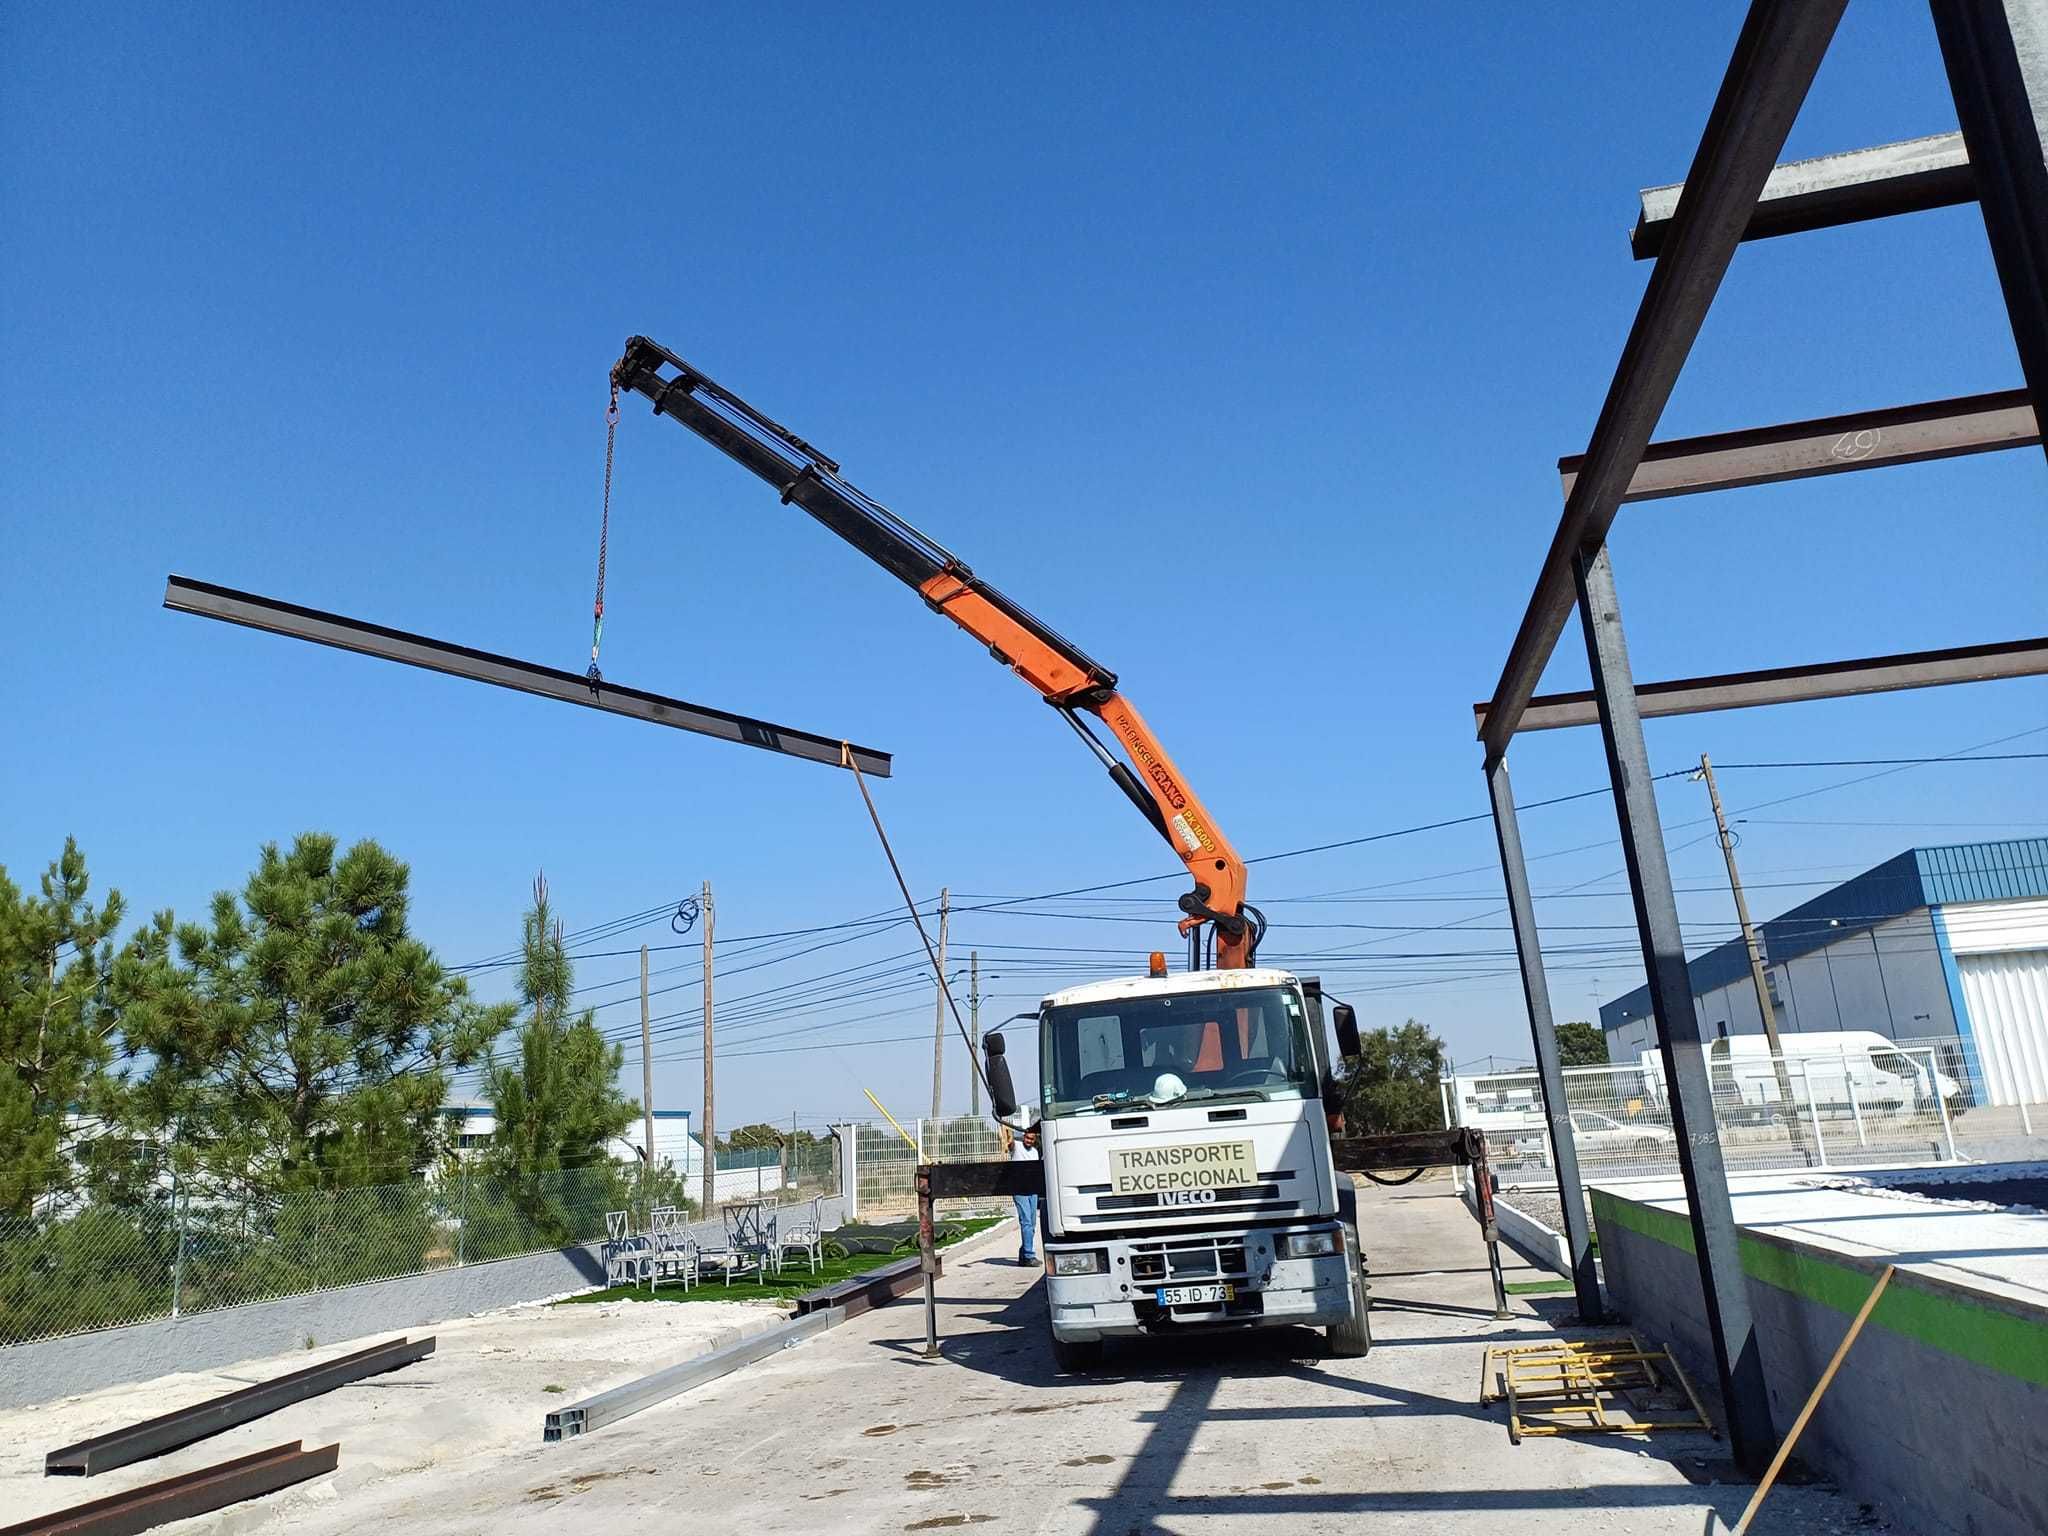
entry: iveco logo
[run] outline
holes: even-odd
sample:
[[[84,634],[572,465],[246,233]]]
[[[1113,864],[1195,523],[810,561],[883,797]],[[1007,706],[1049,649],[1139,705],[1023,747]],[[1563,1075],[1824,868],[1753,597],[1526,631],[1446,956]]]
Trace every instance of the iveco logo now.
[[[1163,1191],[1159,1197],[1161,1206],[1179,1206],[1214,1203],[1217,1193],[1212,1189],[1176,1190]]]

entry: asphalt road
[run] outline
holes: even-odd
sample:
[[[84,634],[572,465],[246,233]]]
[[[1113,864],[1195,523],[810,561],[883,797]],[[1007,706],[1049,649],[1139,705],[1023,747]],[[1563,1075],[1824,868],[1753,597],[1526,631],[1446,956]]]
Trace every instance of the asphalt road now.
[[[1516,1297],[1516,1320],[1496,1323],[1477,1229],[1440,1180],[1393,1191],[1368,1188],[1360,1202],[1376,1282],[1375,1349],[1364,1361],[1323,1360],[1320,1335],[1296,1330],[1188,1346],[1126,1348],[1094,1377],[1058,1377],[1050,1361],[1039,1275],[1016,1265],[1003,1234],[952,1261],[941,1287],[942,1359],[922,1359],[922,1307],[907,1302],[870,1315],[676,1401],[566,1444],[531,1448],[491,1458],[461,1458],[277,1511],[295,1533],[357,1536],[389,1530],[491,1533],[628,1530],[899,1533],[964,1529],[1100,1536],[1161,1532],[1356,1532],[1367,1516],[1375,1533],[1703,1532],[1711,1509],[1732,1522],[1750,1490],[1732,1480],[1723,1444],[1698,1434],[1656,1440],[1557,1438],[1509,1445],[1502,1408],[1475,1405],[1484,1342],[1553,1334],[1531,1305],[1560,1311],[1555,1299]],[[1818,1487],[1778,1489],[1758,1532],[1870,1531],[1853,1504]]]

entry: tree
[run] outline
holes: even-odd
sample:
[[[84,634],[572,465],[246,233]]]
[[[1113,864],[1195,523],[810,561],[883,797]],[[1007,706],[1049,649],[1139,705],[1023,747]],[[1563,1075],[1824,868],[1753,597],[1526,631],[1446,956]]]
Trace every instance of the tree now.
[[[0,1215],[28,1217],[48,1198],[64,1193],[75,1183],[73,1158],[104,1108],[112,1052],[104,986],[112,960],[111,938],[123,916],[123,898],[113,890],[97,911],[88,899],[89,879],[85,858],[69,837],[62,852],[41,876],[39,897],[24,895],[0,866]]]
[[[120,1014],[124,1053],[142,1067],[128,1085],[127,1106],[132,1123],[171,1144],[182,1175],[263,1200],[292,1190],[403,1182],[429,1165],[441,1141],[440,1113],[451,1070],[475,1062],[510,1021],[511,1007],[483,1008],[408,929],[409,869],[374,841],[360,841],[338,856],[333,836],[305,832],[286,853],[268,843],[240,893],[217,892],[207,922],[176,923],[168,911],[158,913],[117,957],[108,991]]]
[[[1589,1021],[1571,1021],[1558,1026],[1555,1030],[1561,1065],[1565,1067],[1608,1064],[1609,1058],[1605,1033]]]
[[[487,1092],[494,1105],[496,1127],[489,1146],[488,1165],[508,1186],[514,1207],[548,1240],[564,1241],[576,1226],[564,1202],[564,1172],[587,1168],[595,1178],[612,1174],[607,1145],[640,1115],[639,1104],[619,1093],[616,1080],[623,1061],[623,1047],[607,1042],[595,1025],[593,1008],[569,1018],[574,975],[559,924],[552,916],[544,877],[535,880],[533,906],[523,920],[520,994],[530,1019],[519,1032],[517,1059],[493,1060],[486,1073]]]
[[[1378,1134],[1443,1128],[1444,1122],[1439,1081],[1444,1044],[1422,1023],[1411,1019],[1398,1028],[1382,1027],[1364,1032],[1358,1063],[1346,1079],[1345,1108],[1347,1128],[1351,1134]]]

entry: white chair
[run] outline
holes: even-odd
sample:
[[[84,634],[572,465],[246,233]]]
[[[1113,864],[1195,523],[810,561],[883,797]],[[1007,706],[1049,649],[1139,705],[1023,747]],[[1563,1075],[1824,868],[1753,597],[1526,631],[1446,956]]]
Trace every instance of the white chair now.
[[[822,1263],[822,1196],[811,1201],[808,1219],[793,1221],[786,1230],[779,1230],[775,1241],[778,1261],[792,1253],[800,1253],[807,1261],[810,1273],[816,1274]]]

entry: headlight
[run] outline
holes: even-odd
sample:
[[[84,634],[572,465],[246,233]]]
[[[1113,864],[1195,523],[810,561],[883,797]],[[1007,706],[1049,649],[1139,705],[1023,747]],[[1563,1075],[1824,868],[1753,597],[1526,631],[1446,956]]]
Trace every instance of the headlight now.
[[[1060,1276],[1072,1276],[1104,1273],[1106,1266],[1106,1256],[1103,1250],[1084,1250],[1051,1254],[1050,1273]]]
[[[1285,1234],[1281,1241],[1287,1255],[1296,1258],[1334,1255],[1337,1251],[1337,1233],[1325,1230],[1312,1232]]]

